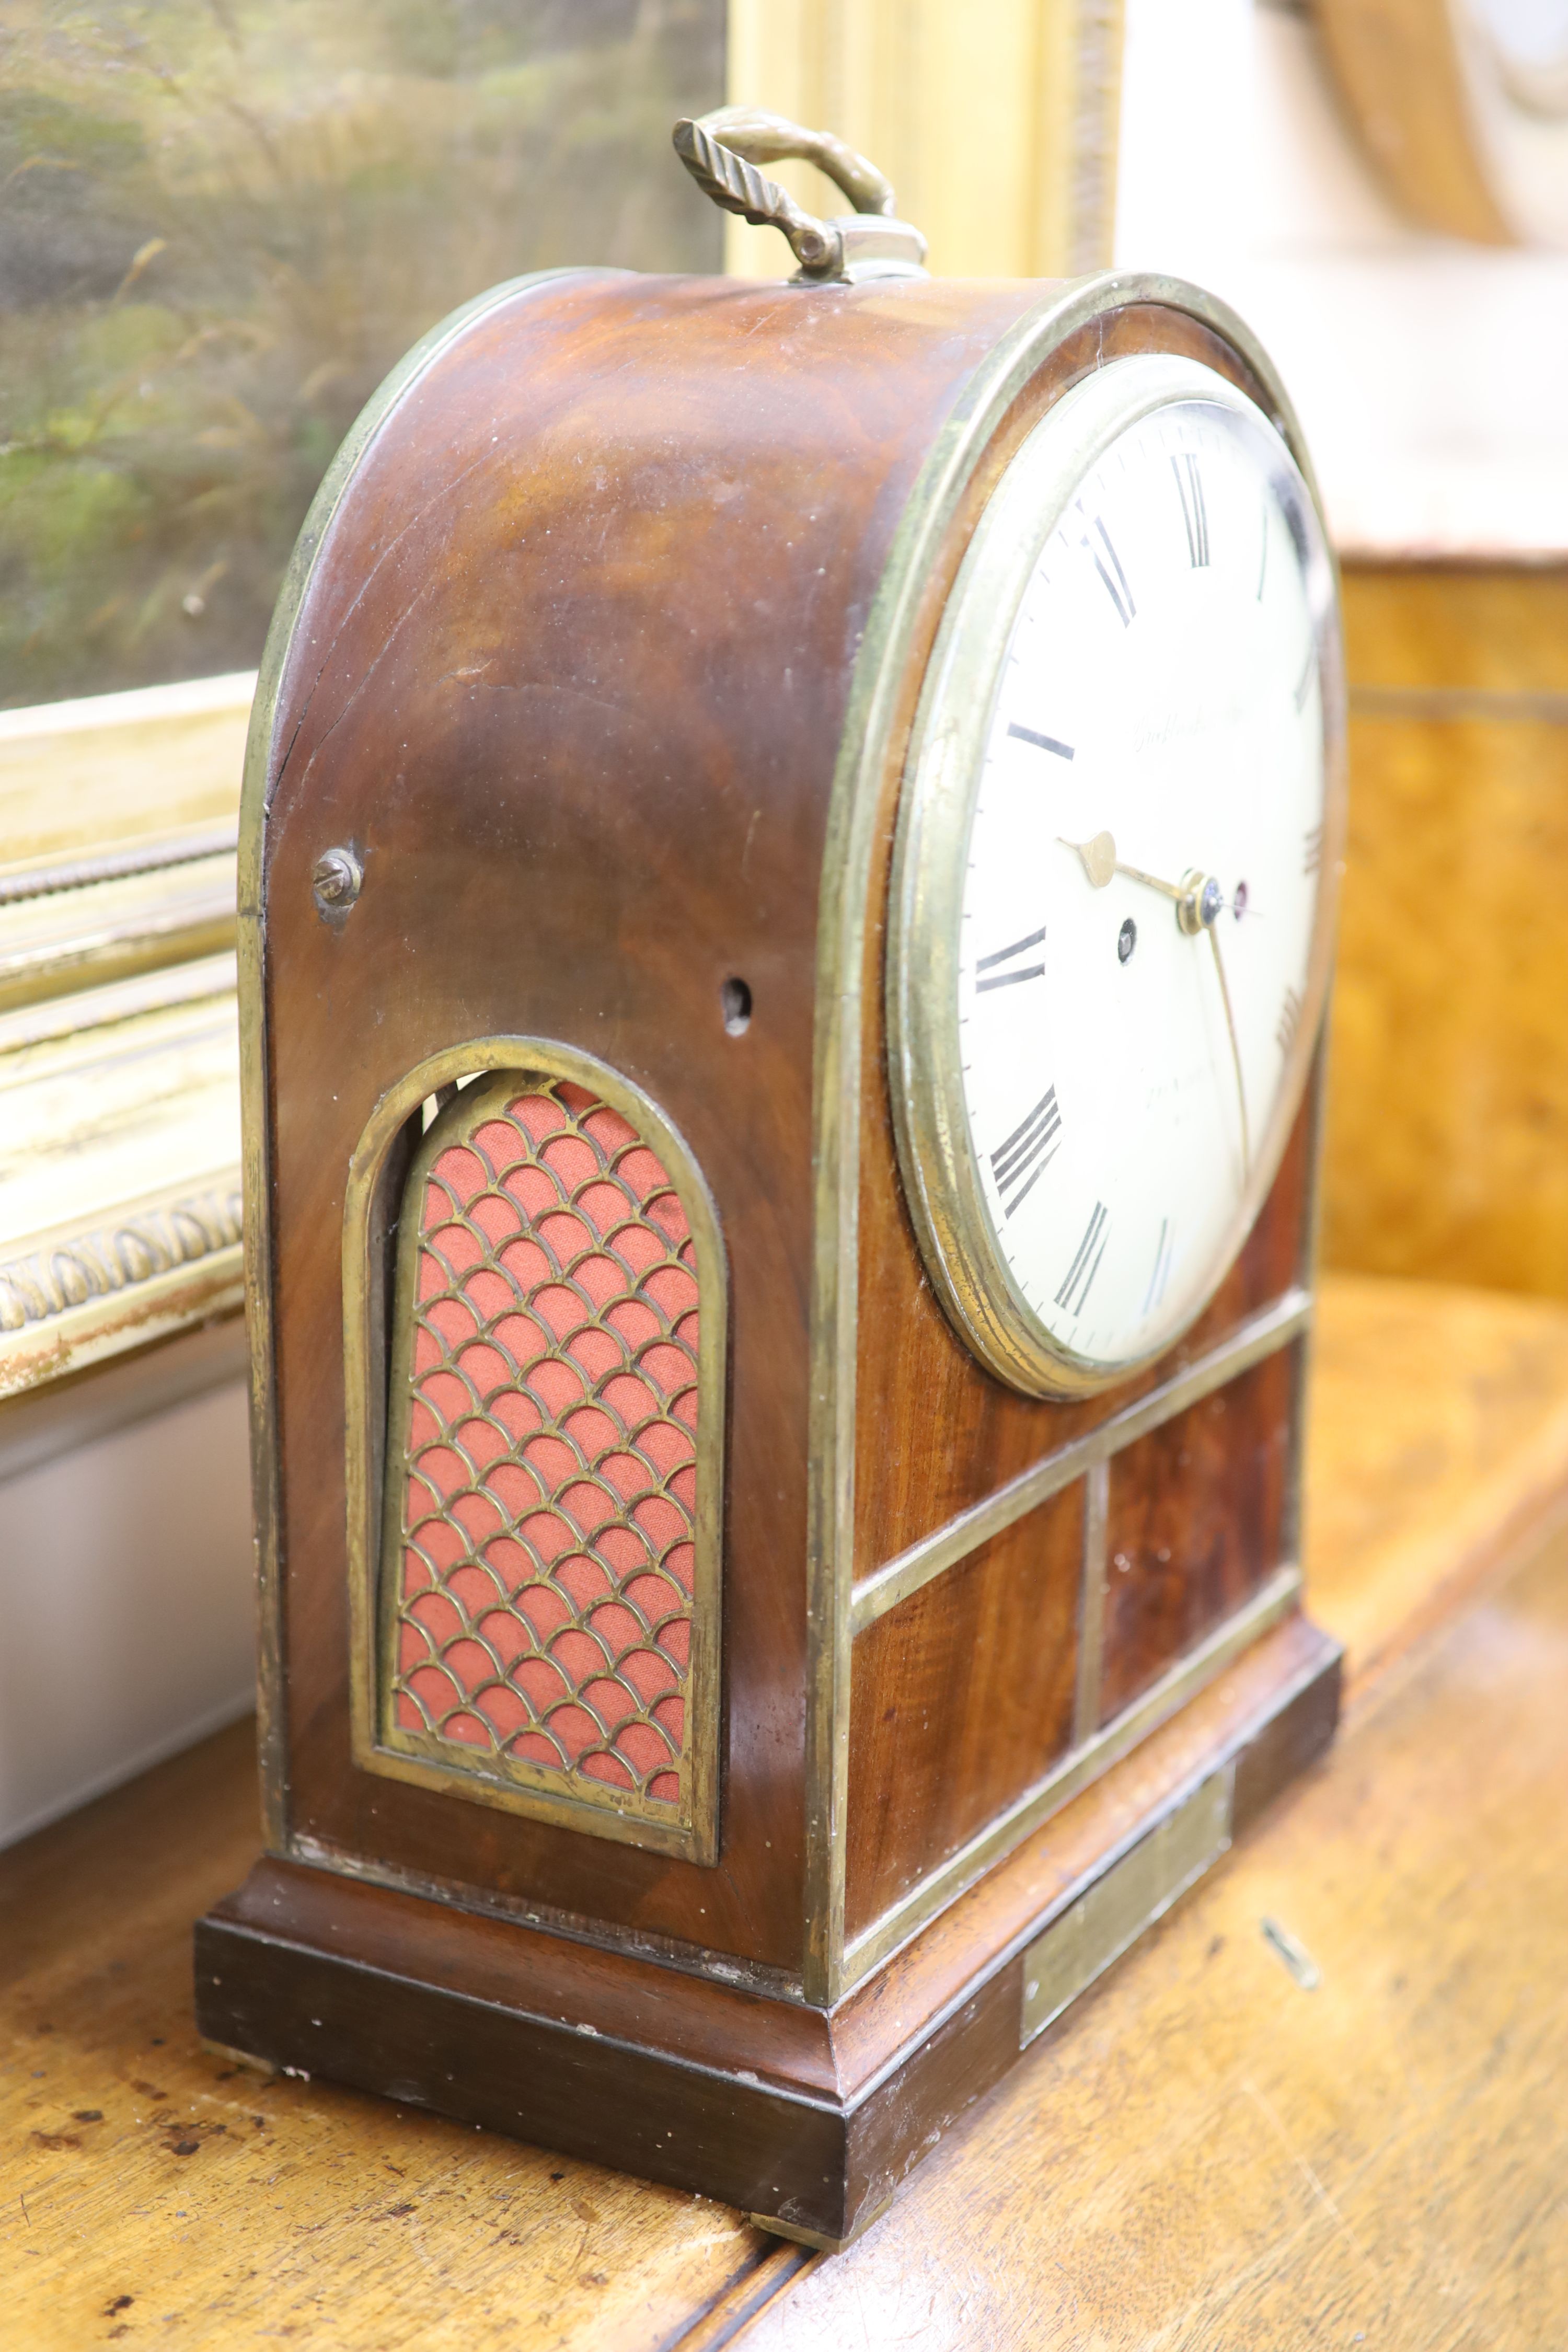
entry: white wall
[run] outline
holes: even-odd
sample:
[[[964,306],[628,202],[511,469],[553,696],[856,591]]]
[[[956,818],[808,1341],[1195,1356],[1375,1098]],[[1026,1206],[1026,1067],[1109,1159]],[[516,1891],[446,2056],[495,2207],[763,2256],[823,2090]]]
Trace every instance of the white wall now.
[[[1235,303],[1273,354],[1300,413],[1338,544],[1350,552],[1533,555],[1568,552],[1568,256],[1472,247],[1410,228],[1382,194],[1329,86],[1307,16],[1244,0],[1129,0],[1118,208],[1117,262],[1190,276]]]
[[[9,1843],[245,1712],[254,1701],[254,1599],[245,1384],[229,1383],[0,1483],[0,1846]]]

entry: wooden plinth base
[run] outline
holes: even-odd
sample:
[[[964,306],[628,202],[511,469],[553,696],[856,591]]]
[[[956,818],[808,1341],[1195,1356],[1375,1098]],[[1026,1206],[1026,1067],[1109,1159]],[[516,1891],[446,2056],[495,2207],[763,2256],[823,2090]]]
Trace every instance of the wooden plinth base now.
[[[870,2221],[942,2133],[1215,1859],[1281,1786],[1325,1748],[1338,1716],[1341,1650],[1299,1615],[1282,1624],[827,2012],[317,1866],[268,1857],[196,1927],[195,1987],[198,2029],[209,2042],[278,2067],[326,2077],[739,2206],[771,2228],[815,2245],[839,2247]]]

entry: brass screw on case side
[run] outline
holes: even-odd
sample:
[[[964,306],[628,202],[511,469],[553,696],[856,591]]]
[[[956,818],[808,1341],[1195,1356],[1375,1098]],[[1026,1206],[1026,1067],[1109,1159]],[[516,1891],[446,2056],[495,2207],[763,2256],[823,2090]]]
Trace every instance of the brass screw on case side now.
[[[360,859],[351,848],[337,845],[324,853],[317,860],[312,871],[312,886],[318,904],[323,912],[346,912],[357,898],[363,887],[363,868]]]

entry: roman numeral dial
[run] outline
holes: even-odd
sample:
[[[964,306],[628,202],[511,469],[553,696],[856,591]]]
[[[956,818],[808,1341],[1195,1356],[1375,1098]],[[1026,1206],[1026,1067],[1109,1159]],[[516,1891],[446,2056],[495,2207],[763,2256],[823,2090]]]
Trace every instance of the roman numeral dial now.
[[[1074,1255],[1055,1297],[1055,1304],[1075,1316],[1082,1315],[1105,1253],[1109,1213],[1103,1203],[1097,1201]]]
[[[1005,1218],[1011,1218],[1058,1151],[1062,1121],[1054,1086],[1050,1087],[1007,1139],[990,1156],[990,1163]]]
[[[1083,1395],[1159,1361],[1215,1294],[1268,1197],[1291,1128],[1326,992],[1328,932],[1343,835],[1335,728],[1333,572],[1312,497],[1278,429],[1239,390],[1193,359],[1104,357],[1026,436],[987,495],[933,646],[905,771],[889,909],[889,969],[904,1022],[890,1061],[901,1156],[919,1166],[907,1192],[932,1286],[954,1327],[997,1377],[1036,1395]]]
[[[1047,929],[1043,927],[1007,946],[978,959],[976,965],[976,992],[984,992],[1045,977],[1046,965],[1043,961],[1021,962],[1020,959],[1043,947],[1047,937]]]
[[[1010,738],[1020,740],[1067,761],[1072,761],[1075,756],[1074,749],[1052,736],[1023,724],[1016,719],[1008,723],[1007,732]]]
[[[1081,541],[1124,628],[1130,626],[1135,616],[1136,607],[1120,556],[1102,519],[1097,518]]]
[[[1209,562],[1208,527],[1200,461],[1196,454],[1188,451],[1170,459],[1180,499],[1190,568],[1207,568]]]

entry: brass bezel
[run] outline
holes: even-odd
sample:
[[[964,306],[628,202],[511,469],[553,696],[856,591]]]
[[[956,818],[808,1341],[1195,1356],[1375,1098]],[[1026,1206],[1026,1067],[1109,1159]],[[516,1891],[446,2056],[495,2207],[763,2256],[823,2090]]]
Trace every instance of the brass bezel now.
[[[1014,457],[978,521],[947,604],[922,688],[900,797],[889,905],[887,979],[890,1090],[902,1179],[926,1266],[950,1320],[990,1371],[1025,1394],[1065,1399],[1101,1393],[1162,1360],[1198,1318],[1230,1268],[1270,1191],[1303,1094],[1327,996],[1332,958],[1337,876],[1345,827],[1342,664],[1333,570],[1325,530],[1310,488],[1278,428],[1243,392],[1201,362],[1173,354],[1142,353],[1115,360],[1066,394],[1035,426]],[[1306,585],[1323,687],[1324,831],[1303,1015],[1225,1249],[1180,1320],[1137,1357],[1109,1362],[1082,1356],[1058,1341],[1032,1310],[1000,1246],[987,1212],[966,1118],[959,1037],[958,972],[962,894],[975,793],[1017,608],[1035,564],[1088,472],[1125,430],[1164,407],[1198,403],[1225,409],[1270,443],[1278,457],[1274,486],[1306,538]]]
[[[711,1865],[717,1861],[721,1661],[721,1535],[728,1317],[727,1267],[716,1209],[695,1159],[677,1129],[640,1088],[596,1058],[553,1040],[491,1035],[444,1049],[418,1065],[378,1102],[353,1153],[345,1196],[342,1253],[353,1753],[361,1768],[566,1827]],[[660,1158],[688,1216],[696,1249],[701,1321],[699,1349],[694,1579],[680,1805],[675,1810],[601,1784],[561,1786],[562,1776],[537,1767],[481,1758],[453,1763],[448,1742],[388,1728],[378,1661],[393,1612],[384,1565],[401,1526],[396,1496],[384,1492],[400,1409],[406,1411],[407,1331],[390,1333],[378,1244],[398,1212],[385,1192],[395,1175],[400,1200],[422,1180],[428,1162],[448,1139],[444,1111],[422,1139],[405,1173],[388,1164],[395,1142],[423,1102],[458,1080],[485,1076],[574,1080],[621,1112]],[[416,1220],[399,1223],[394,1297],[404,1297],[420,1239]]]

